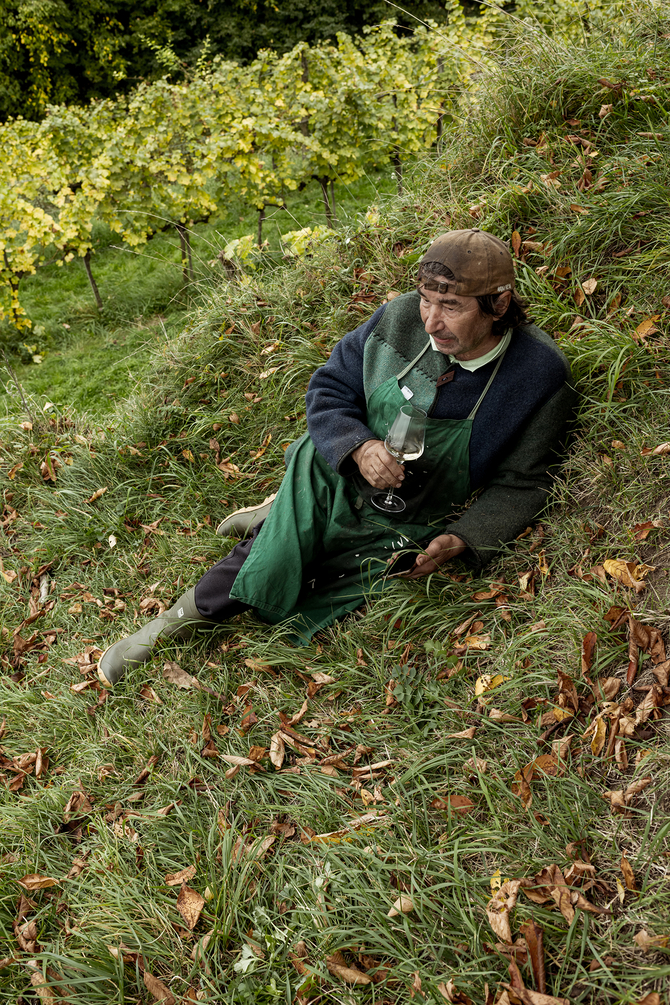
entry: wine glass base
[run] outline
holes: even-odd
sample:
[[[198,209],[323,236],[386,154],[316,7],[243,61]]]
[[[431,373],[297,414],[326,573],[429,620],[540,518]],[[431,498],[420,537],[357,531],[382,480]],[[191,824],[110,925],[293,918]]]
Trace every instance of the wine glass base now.
[[[392,494],[389,499],[387,492],[381,492],[372,496],[370,500],[372,505],[380,511],[388,513],[398,513],[403,512],[406,508],[405,502],[399,497]]]

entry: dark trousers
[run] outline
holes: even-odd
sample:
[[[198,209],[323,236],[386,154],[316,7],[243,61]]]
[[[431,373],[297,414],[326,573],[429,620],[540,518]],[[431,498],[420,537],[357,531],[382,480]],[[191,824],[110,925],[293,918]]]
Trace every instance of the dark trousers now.
[[[216,622],[223,622],[244,611],[250,609],[249,606],[239,601],[230,599],[230,591],[237,576],[250,552],[252,545],[262,526],[262,522],[253,529],[251,537],[238,543],[227,556],[222,559],[204,574],[195,587],[195,601],[197,609],[202,616]]]

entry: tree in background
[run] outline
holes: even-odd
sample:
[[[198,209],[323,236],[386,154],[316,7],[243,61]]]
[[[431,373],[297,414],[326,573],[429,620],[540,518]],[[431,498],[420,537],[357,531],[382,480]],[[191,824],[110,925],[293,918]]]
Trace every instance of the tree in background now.
[[[412,0],[401,5],[409,14],[404,14],[381,0],[230,0],[88,0],[4,0],[0,6],[0,120],[19,115],[29,118],[42,118],[48,104],[78,104],[128,91],[143,80],[156,80],[169,71],[174,81],[185,75],[204,53],[249,63],[263,47],[285,52],[302,40],[312,44],[326,38],[334,41],[338,32],[356,33],[390,16],[398,16],[401,27],[414,27],[416,17],[445,22],[445,5],[439,0]]]

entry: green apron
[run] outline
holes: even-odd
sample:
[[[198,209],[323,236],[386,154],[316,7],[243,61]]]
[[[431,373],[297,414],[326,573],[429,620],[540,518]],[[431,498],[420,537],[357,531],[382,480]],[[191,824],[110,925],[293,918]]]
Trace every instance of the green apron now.
[[[274,503],[231,590],[230,597],[249,605],[265,620],[274,624],[286,621],[295,642],[306,644],[315,632],[359,607],[369,595],[378,595],[389,582],[383,575],[393,554],[407,547],[417,547],[444,532],[449,518],[470,496],[469,446],[474,418],[502,363],[504,352],[474,408],[465,420],[427,419],[424,454],[419,460],[406,464],[404,485],[395,492],[406,501],[406,510],[399,514],[386,514],[371,507],[368,497],[376,491],[360,477],[347,478],[335,473],[316,449],[307,433],[291,447],[292,456]],[[401,390],[399,382],[410,373],[430,346],[430,341],[406,368],[377,387],[367,401],[367,426],[382,441],[409,393],[406,386]]]

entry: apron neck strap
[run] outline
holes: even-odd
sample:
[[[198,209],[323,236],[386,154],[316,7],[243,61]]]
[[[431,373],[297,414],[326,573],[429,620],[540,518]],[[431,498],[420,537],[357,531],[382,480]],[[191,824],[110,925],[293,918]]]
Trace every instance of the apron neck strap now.
[[[468,420],[474,420],[475,417],[480,406],[492,384],[504,359],[506,353],[505,349],[501,354],[495,367],[482,393],[468,417]]]
[[[419,361],[429,348],[431,345],[430,340],[426,345],[410,363],[406,368],[396,375],[396,380],[399,381],[405,377]]]

